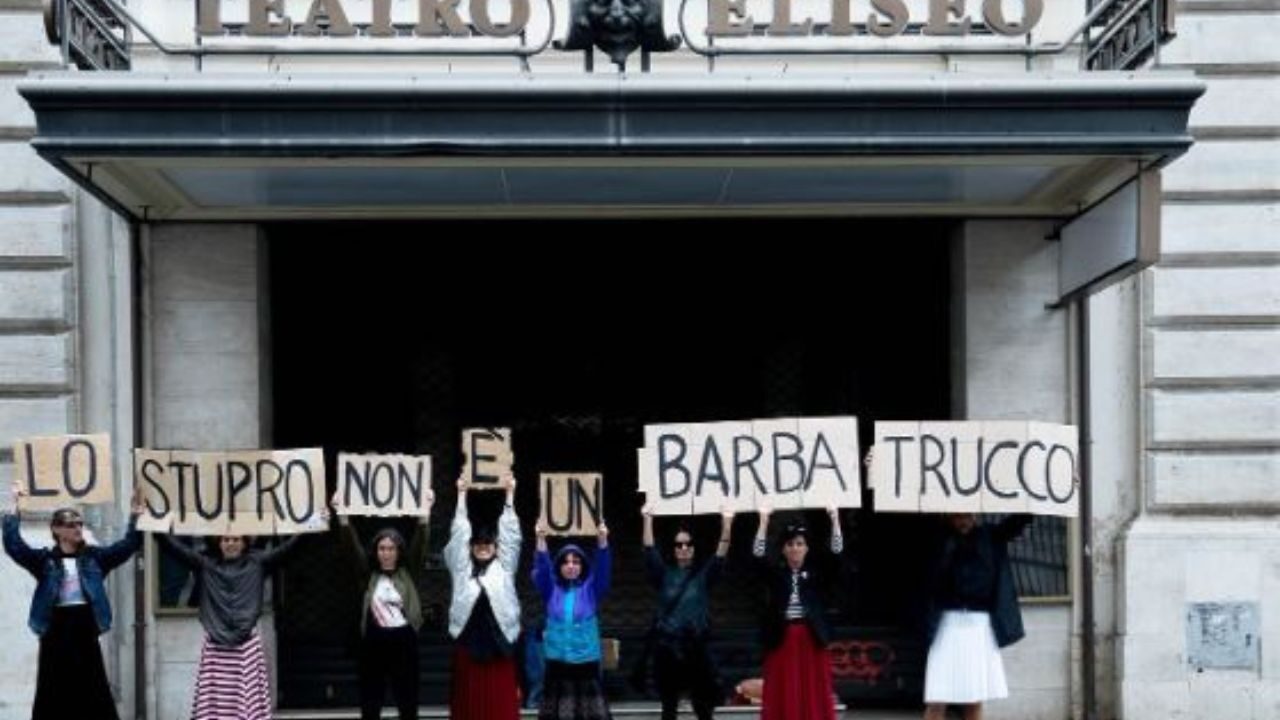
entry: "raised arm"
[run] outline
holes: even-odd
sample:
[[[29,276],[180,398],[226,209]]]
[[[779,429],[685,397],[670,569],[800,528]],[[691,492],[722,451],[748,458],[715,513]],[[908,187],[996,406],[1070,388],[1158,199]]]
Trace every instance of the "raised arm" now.
[[[129,559],[142,547],[143,539],[142,533],[137,529],[138,518],[144,509],[142,495],[139,489],[135,488],[132,498],[130,519],[124,536],[119,540],[102,548],[99,552],[99,562],[104,572],[108,573]]]
[[[514,507],[516,484],[515,475],[507,474],[504,479],[506,486],[506,493],[504,507],[498,521],[498,537],[497,558],[500,565],[508,574],[513,575],[518,571],[522,542],[522,534],[519,519]]]
[[[591,580],[598,600],[602,600],[610,590],[612,578],[612,555],[608,540],[609,530],[605,523],[601,522],[598,528],[597,550],[594,565],[591,571]]]
[[[20,481],[14,481],[12,488],[12,506],[7,510],[3,520],[3,545],[6,553],[18,564],[34,576],[39,577],[42,555],[41,551],[31,548],[21,536],[20,527],[20,516],[18,508],[20,499],[24,494]]]
[[[536,526],[537,544],[532,572],[532,580],[544,603],[549,601],[554,589],[554,582],[552,564],[547,545],[546,536],[547,530],[540,520]]]
[[[653,528],[652,506],[647,503],[641,509],[643,524],[643,533],[642,537],[646,579],[653,588],[660,590],[666,573],[666,566],[662,559],[661,555],[655,546]]]
[[[827,508],[827,513],[831,523],[830,549],[833,554],[840,555],[844,549],[844,543],[839,511],[836,507],[832,506]]]
[[[472,532],[467,510],[467,486],[464,479],[460,477],[457,481],[457,502],[451,526],[450,539],[443,552],[445,563],[453,577],[462,577],[468,575],[470,568],[470,550],[469,546]]]
[[[171,534],[155,533],[154,537],[157,542],[171,552],[184,564],[192,568],[199,569],[203,564],[204,556],[186,543],[177,541]]]
[[[416,579],[425,571],[428,546],[430,518],[435,499],[434,491],[427,487],[425,501],[420,514],[415,521],[413,534],[409,545],[407,559],[407,566],[410,572]]]
[[[759,522],[752,549],[753,556],[760,560],[766,557],[768,529],[771,513],[771,508],[766,504],[761,504],[758,509]]]
[[[718,581],[723,570],[730,548],[733,522],[735,517],[734,510],[724,510],[721,517],[721,532],[715,553],[712,557],[704,566],[703,570],[708,584],[713,584]]]
[[[297,548],[300,541],[303,536],[300,534],[293,534],[283,541],[278,543],[274,546],[262,552],[259,557],[265,568],[270,569],[274,568],[281,562],[293,551]]]
[[[722,512],[721,519],[722,522],[721,531],[715,555],[719,558],[724,559],[728,554],[730,549],[732,530],[735,514],[733,510],[726,510]]]
[[[338,514],[338,529],[341,536],[339,542],[344,554],[352,568],[363,578],[370,571],[369,558],[364,548],[361,544],[355,528],[351,525],[349,516]],[[331,502],[335,508],[338,504],[338,493],[335,492]]]

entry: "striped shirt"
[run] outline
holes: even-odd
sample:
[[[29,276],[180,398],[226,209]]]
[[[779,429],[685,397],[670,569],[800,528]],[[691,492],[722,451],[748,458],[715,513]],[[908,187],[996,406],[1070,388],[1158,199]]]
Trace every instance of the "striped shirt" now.
[[[807,571],[800,569],[793,569],[790,578],[790,589],[785,614],[787,620],[794,620],[803,619],[807,614],[800,596],[800,581],[807,578]],[[840,554],[843,550],[843,539],[842,534],[835,533],[831,536],[830,549],[833,554]],[[761,558],[766,555],[767,546],[765,538],[756,538],[753,547],[753,555]]]
[[[765,538],[755,538],[753,546],[753,553],[755,557],[761,558],[765,556],[767,551],[767,546]],[[843,552],[843,538],[841,534],[833,534],[830,541],[830,549],[833,554],[840,554]]]
[[[786,620],[796,620],[804,618],[807,614],[800,596],[800,580],[804,571],[798,570],[792,570],[791,575],[791,587],[785,614]]]

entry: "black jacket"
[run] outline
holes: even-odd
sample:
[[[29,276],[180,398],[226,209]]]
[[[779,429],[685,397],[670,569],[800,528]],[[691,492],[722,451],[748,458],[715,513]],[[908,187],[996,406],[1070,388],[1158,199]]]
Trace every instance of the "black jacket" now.
[[[994,569],[994,584],[990,617],[996,641],[1000,648],[1014,644],[1025,636],[1017,594],[1008,554],[1008,543],[1018,537],[1032,521],[1031,515],[1011,515],[995,525],[979,525],[972,530],[977,555]],[[931,645],[944,611],[941,595],[958,542],[955,531],[947,531],[940,540],[932,562],[928,588],[929,596],[925,622],[925,647]]]
[[[826,616],[826,607],[823,596],[832,583],[840,582],[851,593],[852,587],[844,584],[851,581],[840,556],[826,548],[811,544],[800,578],[800,600],[806,611],[806,621],[817,646],[826,647],[832,639],[832,632]],[[786,618],[787,603],[791,593],[791,571],[783,559],[767,555],[763,558],[756,558],[757,567],[767,591],[766,606],[761,628],[761,642],[766,653],[782,644],[788,622]]]

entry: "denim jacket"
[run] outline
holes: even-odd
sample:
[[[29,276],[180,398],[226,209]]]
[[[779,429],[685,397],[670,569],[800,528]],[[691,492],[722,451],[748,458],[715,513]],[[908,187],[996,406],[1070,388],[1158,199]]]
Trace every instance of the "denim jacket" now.
[[[37,582],[29,613],[28,626],[36,635],[41,636],[49,629],[64,571],[62,561],[65,556],[55,547],[35,549],[29,546],[20,535],[20,519],[16,513],[6,514],[3,520],[3,545],[6,553],[33,576]],[[105,586],[106,575],[129,559],[142,546],[142,533],[136,529],[137,516],[132,516],[126,535],[120,540],[108,546],[87,545],[75,557],[78,567],[82,590],[91,607],[100,633],[105,633],[110,629],[112,621],[111,609]]]

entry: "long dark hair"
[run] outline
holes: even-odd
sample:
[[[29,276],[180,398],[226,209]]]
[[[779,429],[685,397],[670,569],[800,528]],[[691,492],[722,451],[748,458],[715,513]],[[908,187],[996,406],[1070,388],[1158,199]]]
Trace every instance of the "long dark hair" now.
[[[403,567],[407,560],[405,556],[406,552],[406,544],[402,534],[392,527],[387,527],[380,530],[374,535],[371,545],[371,556],[374,560],[375,567],[379,570],[381,569],[380,563],[377,562],[377,551],[378,547],[383,540],[387,539],[391,540],[397,550],[396,563],[396,569]]]
[[[681,520],[672,534],[670,541],[666,549],[666,555],[673,564],[676,562],[675,553],[675,546],[676,540],[681,533],[685,534],[689,537],[690,546],[694,552],[694,562],[696,563],[698,558],[697,547],[694,534],[691,526],[686,520]]]

